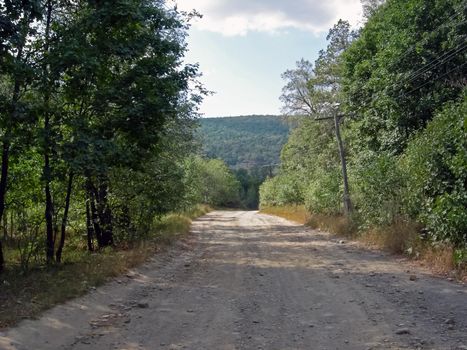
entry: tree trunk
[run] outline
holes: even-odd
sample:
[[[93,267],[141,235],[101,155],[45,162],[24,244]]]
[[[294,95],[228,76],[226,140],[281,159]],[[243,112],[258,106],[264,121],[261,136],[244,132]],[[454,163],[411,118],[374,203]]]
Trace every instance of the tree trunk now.
[[[7,182],[9,162],[9,155],[10,145],[8,140],[3,141],[2,156],[1,176],[0,181],[0,217],[3,217],[4,212],[5,208],[5,199],[7,187]],[[4,269],[4,263],[3,248],[2,241],[0,238],[0,274]]]
[[[53,210],[53,205],[51,191],[50,187],[51,179],[50,154],[50,134],[51,130],[50,123],[50,117],[49,108],[51,91],[49,82],[50,76],[49,68],[46,62],[44,62],[43,69],[43,82],[45,91],[44,96],[44,105],[45,109],[44,118],[45,118],[44,125],[44,165],[43,172],[45,184],[46,207],[45,209],[46,231],[46,253],[47,263],[53,262],[54,258],[54,248],[55,243],[54,239]],[[47,54],[49,51],[50,32],[53,6],[51,0],[47,1],[47,14],[45,32],[45,45],[44,50]]]
[[[50,263],[54,260],[54,244],[53,219],[53,206],[51,193],[50,188],[50,171],[49,156],[47,151],[45,157],[45,162],[44,171],[46,184],[45,182],[46,207],[45,209],[46,229],[46,254],[47,262]]]
[[[10,213],[10,238],[13,238],[14,234],[14,214],[12,210]]]
[[[86,188],[88,193],[90,209],[90,216],[92,223],[94,233],[96,237],[99,249],[102,245],[102,232],[100,223],[98,213],[96,206],[96,200],[97,202],[96,193],[97,191],[92,181],[88,175],[86,182]]]
[[[6,240],[8,239],[8,216],[6,212],[4,210],[3,217],[3,239]]]
[[[69,209],[72,190],[73,176],[74,176],[72,171],[70,171],[69,176],[66,196],[65,201],[64,213],[63,215],[61,227],[61,235],[59,245],[57,249],[56,256],[56,260],[59,264],[61,261],[62,253],[65,241],[66,228],[68,219],[68,215]]]
[[[89,198],[86,202],[86,215],[87,235],[87,241],[88,249],[91,253],[94,249],[93,242],[94,230],[91,217],[90,200]]]
[[[352,206],[350,197],[348,180],[346,159],[345,152],[343,143],[340,132],[340,124],[341,116],[336,114],[334,117],[336,137],[339,149],[339,154],[341,162],[342,171],[344,186],[343,202],[344,206],[344,213],[347,217],[352,211]]]
[[[101,224],[102,232],[102,243],[101,247],[104,247],[113,245],[113,235],[112,216],[111,209],[108,203],[108,186],[107,179],[105,179],[100,182],[97,195],[98,201],[97,206],[99,218]]]
[[[108,203],[108,181],[104,176],[98,180],[98,186],[96,187],[90,177],[91,176],[87,176],[87,180],[86,187],[90,200],[91,217],[99,248],[114,245],[113,237],[112,214],[111,209]]]

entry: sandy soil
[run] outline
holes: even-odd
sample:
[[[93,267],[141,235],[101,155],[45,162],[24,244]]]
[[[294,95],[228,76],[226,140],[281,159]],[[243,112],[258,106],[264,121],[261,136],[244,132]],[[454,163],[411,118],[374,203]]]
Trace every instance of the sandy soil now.
[[[144,266],[80,298],[46,312],[40,319],[23,321],[18,327],[0,333],[0,349],[196,349],[266,349],[279,350],[300,349],[467,349],[467,287],[437,278],[400,260],[379,253],[361,249],[357,246],[326,234],[308,229],[280,218],[249,212],[217,211],[194,222],[193,233],[188,240],[157,256]]]

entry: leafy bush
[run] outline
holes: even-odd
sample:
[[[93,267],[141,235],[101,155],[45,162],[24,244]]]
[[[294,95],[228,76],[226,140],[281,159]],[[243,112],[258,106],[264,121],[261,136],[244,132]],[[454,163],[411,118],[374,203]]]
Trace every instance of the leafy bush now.
[[[405,186],[404,177],[399,168],[397,157],[383,153],[377,156],[363,157],[355,159],[351,169],[352,191],[354,203],[359,219],[365,227],[392,224],[397,217],[401,215],[401,195]]]
[[[425,224],[430,235],[435,240],[451,242],[456,245],[465,245],[467,240],[467,129],[465,125],[465,117],[467,113],[467,93],[459,103],[450,103],[428,124],[427,128],[415,137],[409,144],[405,156],[400,164],[407,174],[408,188],[405,194],[405,203],[407,212],[421,220]]]
[[[187,189],[186,202],[191,206],[198,203],[202,203],[219,207],[235,207],[239,205],[240,184],[233,173],[222,160],[213,159],[208,160],[198,157],[191,157],[186,161],[185,168],[186,168],[184,185]]]
[[[343,192],[341,187],[342,179],[339,169],[336,168],[326,172],[321,169],[315,172],[314,177],[310,184],[308,185],[304,198],[305,207],[311,212],[315,214],[335,215],[341,213]]]
[[[303,200],[304,184],[291,174],[281,174],[273,178],[269,178],[260,186],[260,199],[261,207],[290,205],[299,204],[303,204]]]

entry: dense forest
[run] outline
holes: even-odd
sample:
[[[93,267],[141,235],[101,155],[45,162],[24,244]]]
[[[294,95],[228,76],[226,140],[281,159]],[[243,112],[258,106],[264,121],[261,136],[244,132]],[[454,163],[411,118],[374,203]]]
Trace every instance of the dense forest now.
[[[361,233],[371,230],[400,237],[410,231],[401,241],[399,250],[416,255],[417,242],[422,241],[435,246],[453,247],[453,257],[458,264],[467,261],[467,44],[467,6],[464,0],[388,0],[384,1],[364,1],[366,24],[359,30],[353,30],[347,21],[339,21],[329,32],[327,49],[321,50],[315,63],[302,59],[295,68],[284,73],[285,84],[282,97],[284,114],[305,116],[300,126],[293,131],[281,154],[281,167],[278,175],[267,180],[261,187],[261,204],[263,208],[290,205],[304,205],[309,213],[336,219],[343,215],[348,218],[347,224],[354,227]]]
[[[275,116],[241,116],[237,117],[213,118],[202,118],[200,121],[201,126],[200,131],[200,136],[203,147],[203,152],[207,157],[217,159],[223,159],[232,169],[249,169],[261,167],[276,167],[279,162],[280,151],[287,140],[290,127],[283,117]]]
[[[200,127],[198,137],[202,146],[202,151],[206,158],[223,160],[233,171],[239,183],[239,194],[228,203],[232,206],[242,208],[257,209],[259,204],[259,187],[266,178],[275,174],[278,168],[280,152],[286,141],[292,127],[296,122],[277,116],[240,116],[236,117],[212,118],[200,118]]]
[[[287,120],[279,116],[244,116],[217,118],[201,118],[198,136],[204,156],[211,159],[219,159],[224,161],[232,170],[239,184],[238,195],[228,202],[233,207],[257,209],[259,205],[259,187],[266,178],[275,174],[278,168],[280,152],[286,142],[292,126],[296,124],[296,121]]]
[[[198,106],[205,94],[204,88],[197,82],[198,66],[185,63],[186,39],[190,21],[197,14],[181,12],[161,0],[73,1],[39,1],[1,1],[0,6],[0,135],[1,148],[0,211],[2,230],[0,242],[0,271],[28,270],[32,267],[51,266],[78,257],[87,258],[86,251],[97,253],[108,249],[129,247],[130,243],[153,236],[163,215],[173,212],[186,212],[198,204],[227,205],[238,195],[240,184],[222,161],[209,161],[198,156],[194,132],[198,124]]]

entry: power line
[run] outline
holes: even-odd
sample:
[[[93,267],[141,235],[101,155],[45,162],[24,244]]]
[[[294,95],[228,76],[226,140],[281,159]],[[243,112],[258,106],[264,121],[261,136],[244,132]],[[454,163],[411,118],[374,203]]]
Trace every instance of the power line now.
[[[435,79],[436,80],[438,80],[446,76],[454,71],[459,69],[466,65],[467,65],[467,61],[462,64],[452,69],[440,76]],[[409,95],[414,92],[421,89],[421,88],[425,86],[433,80],[431,77],[430,79],[423,84],[414,89],[407,93],[407,95]]]
[[[454,14],[449,17],[446,21],[442,23],[437,27],[433,30],[431,31],[430,35],[432,35],[439,31],[442,28],[446,26],[455,18],[461,15],[463,10],[467,9],[467,3],[463,4],[465,5],[459,7],[459,9],[455,10]],[[418,42],[408,48],[404,53],[399,56],[399,58],[403,58],[404,57],[412,50],[416,48],[417,43],[421,43],[420,42],[419,40]]]
[[[387,86],[386,90],[390,88],[395,87],[401,84],[409,84],[429,71],[434,69],[450,61],[467,49],[467,42],[465,42],[460,44],[460,46],[449,49],[448,51],[440,55],[412,73],[407,77],[393,83]],[[434,34],[442,28],[447,26],[452,23],[453,20],[463,14],[463,10],[467,9],[467,3],[465,3],[461,6],[445,21],[431,32],[430,35]],[[406,93],[401,92],[398,96],[409,95],[427,85],[433,78],[432,76],[428,81]],[[436,79],[440,79],[456,70],[461,68],[467,64],[467,62],[454,68],[442,75],[437,77]],[[411,50],[415,49],[417,44],[418,44],[422,41],[420,40],[408,48],[399,58],[406,56]],[[362,106],[352,113],[353,114],[357,113],[365,107]],[[319,118],[318,120],[332,119],[330,118]],[[371,100],[374,102],[375,98],[374,93]],[[464,21],[457,24],[466,23]]]
[[[467,42],[466,42],[460,47],[454,48],[448,51],[442,55],[434,59],[429,63],[425,65],[412,74],[407,78],[405,79],[405,83],[409,83],[413,81],[424,74],[425,73],[429,71],[429,69],[433,69],[447,62],[453,57],[467,48]],[[436,65],[435,62],[439,60],[440,60]],[[448,56],[446,57],[442,58],[444,57],[442,56]]]

